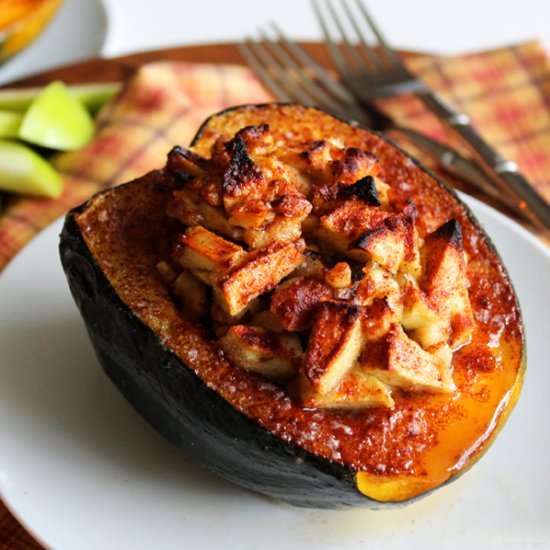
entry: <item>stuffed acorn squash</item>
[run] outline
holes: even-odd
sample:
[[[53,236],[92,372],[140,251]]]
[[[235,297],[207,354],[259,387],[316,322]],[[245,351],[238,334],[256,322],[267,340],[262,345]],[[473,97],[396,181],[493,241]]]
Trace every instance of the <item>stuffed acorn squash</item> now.
[[[67,215],[61,238],[61,259],[75,300],[81,312],[103,368],[135,408],[163,434],[212,471],[239,485],[296,505],[327,508],[360,505],[379,507],[412,499],[448,482],[471,466],[485,452],[519,397],[524,367],[523,329],[518,304],[504,267],[483,230],[457,197],[429,172],[381,136],[342,122],[317,110],[296,105],[243,106],[214,115],[201,127],[189,150],[177,146],[169,153],[167,166],[130,183],[98,194]]]

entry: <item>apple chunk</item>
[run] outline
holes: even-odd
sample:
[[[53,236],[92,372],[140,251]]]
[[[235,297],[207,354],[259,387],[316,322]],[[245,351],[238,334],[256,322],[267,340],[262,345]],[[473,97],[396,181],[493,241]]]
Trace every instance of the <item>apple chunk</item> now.
[[[94,122],[90,115],[79,101],[71,95],[65,85],[59,81],[54,81],[47,85],[39,94],[31,104],[25,114],[19,128],[19,137],[28,142],[50,148],[64,151],[75,150],[85,145],[92,139],[94,132]]]
[[[372,260],[393,274],[400,270],[417,274],[420,267],[420,262],[417,241],[417,234],[413,219],[406,215],[399,214],[386,218],[377,226],[366,231],[348,247],[347,255],[361,261],[367,261]]]
[[[298,384],[302,405],[309,408],[343,408],[347,409],[381,407],[390,408],[395,404],[388,386],[373,376],[364,372],[358,367],[353,367],[344,377],[335,389],[325,394],[318,393],[304,376],[300,377]]]
[[[192,319],[200,319],[206,316],[208,309],[208,302],[207,287],[199,280],[188,271],[184,270],[177,276],[172,285],[172,292],[174,297],[186,315]]]
[[[249,252],[238,265],[221,277],[214,286],[214,297],[221,307],[231,315],[236,315],[245,309],[251,301],[260,295],[272,290],[281,280],[292,272],[303,262],[305,245],[304,241],[300,239],[294,242],[275,242],[261,249]]]
[[[187,232],[179,237],[179,239],[176,256],[177,261],[185,268],[191,269],[204,279],[204,272],[215,275],[225,272],[245,256],[245,252],[243,248],[231,242],[226,240],[201,226],[196,226],[187,230]]]
[[[419,329],[415,335],[425,348],[440,343],[448,338],[450,346],[454,349],[468,342],[473,330],[473,315],[469,298],[468,285],[463,247],[461,228],[458,220],[450,220],[425,239],[426,269],[421,285],[424,289],[431,305],[437,312],[443,322],[439,323],[441,335],[428,326],[425,330]]]
[[[315,322],[310,337],[304,365],[305,374],[318,393],[325,394],[333,390],[340,382],[353,365],[359,355],[363,342],[362,323],[363,311],[361,307],[350,305],[340,302],[331,302],[327,301],[320,304],[318,308]]]
[[[299,331],[308,329],[313,324],[315,311],[318,304],[332,297],[332,293],[329,288],[313,276],[304,276],[290,279],[279,286],[273,293],[271,300],[270,310],[286,330],[293,331]]]
[[[362,371],[375,377],[392,387],[407,391],[426,391],[434,393],[449,393],[456,390],[452,377],[451,370],[452,354],[447,346],[440,347],[433,353],[429,353],[421,348],[417,343],[408,337],[399,324],[393,324],[385,338],[378,342],[369,344],[363,349],[359,362]]]
[[[288,379],[294,375],[302,354],[301,346],[297,336],[289,334],[279,334],[257,327],[242,325],[233,325],[220,340],[220,344],[225,354],[232,364],[249,371],[257,372],[271,379],[280,380]]]
[[[323,241],[327,241],[333,247],[340,252],[345,253],[350,245],[362,235],[367,230],[372,230],[380,226],[389,215],[388,213],[377,208],[355,200],[347,200],[340,206],[320,218],[319,236]]]
[[[401,323],[406,330],[420,329],[438,323],[439,318],[433,307],[431,306],[427,296],[419,287],[415,279],[405,274],[402,276],[401,285],[401,290],[402,312]]]

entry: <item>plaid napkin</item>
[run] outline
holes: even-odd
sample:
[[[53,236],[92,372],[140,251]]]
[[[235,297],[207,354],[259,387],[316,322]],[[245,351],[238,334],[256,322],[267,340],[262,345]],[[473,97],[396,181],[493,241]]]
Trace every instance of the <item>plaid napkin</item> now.
[[[131,179],[163,165],[167,151],[175,144],[187,145],[204,119],[211,114],[232,105],[270,101],[270,97],[250,71],[244,67],[165,62],[142,66],[119,96],[103,109],[98,119],[98,133],[94,141],[82,150],[58,156],[55,161],[65,180],[65,191],[59,200],[19,198],[11,203],[0,219],[0,270],[38,232],[69,209],[99,190]],[[533,42],[491,51],[456,57],[410,56],[408,63],[428,84],[468,114],[485,137],[507,157],[517,162],[530,181],[550,201],[550,61],[539,43]],[[384,100],[384,106],[398,121],[460,148],[447,131],[414,97]],[[40,548],[0,502],[0,550],[29,549]]]

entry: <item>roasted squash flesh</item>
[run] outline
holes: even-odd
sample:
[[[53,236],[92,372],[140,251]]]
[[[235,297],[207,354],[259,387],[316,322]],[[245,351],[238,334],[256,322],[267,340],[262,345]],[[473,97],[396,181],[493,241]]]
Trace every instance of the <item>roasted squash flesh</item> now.
[[[69,215],[62,253],[67,273],[82,311],[87,308],[82,289],[77,290],[78,262],[71,261],[69,232],[82,240],[94,266],[108,282],[130,314],[150,331],[162,346],[196,376],[197,384],[261,429],[273,446],[293,450],[310,469],[312,496],[321,491],[314,478],[320,470],[338,479],[339,498],[327,497],[326,506],[361,503],[360,495],[382,502],[405,501],[442,484],[476,462],[503,423],[518,397],[523,373],[523,332],[518,305],[507,275],[489,241],[463,205],[431,175],[385,139],[314,110],[291,104],[242,107],[212,117],[202,128],[181,165],[199,181],[207,169],[201,159],[224,157],[223,190],[184,183],[192,188],[177,207],[173,199],[182,195],[182,180],[169,168],[99,195]],[[182,281],[209,294],[224,312],[225,330],[216,334],[208,313],[185,315],[185,297],[174,300],[173,274],[162,279],[157,266],[171,257],[185,275]],[[244,152],[259,150],[267,135],[272,142],[301,142],[303,147],[288,147],[295,179],[284,204],[276,197],[266,201],[276,179],[281,181],[282,160],[274,159],[258,168]],[[146,349],[140,368],[151,385],[170,395],[147,362]],[[295,494],[288,476],[288,501],[318,506],[321,499]],[[319,253],[337,258],[331,267],[318,261],[309,246],[310,238],[322,244]],[[335,176],[350,189],[339,195],[330,186]],[[247,485],[269,494],[276,494],[258,480]],[[335,139],[344,146],[342,156],[334,162]],[[356,303],[343,303],[352,284]],[[326,235],[331,235],[332,249],[321,248]],[[311,174],[321,183],[311,190]],[[116,334],[104,334],[105,341],[116,340]],[[414,202],[414,217],[407,214]],[[175,234],[183,237],[173,246]]]

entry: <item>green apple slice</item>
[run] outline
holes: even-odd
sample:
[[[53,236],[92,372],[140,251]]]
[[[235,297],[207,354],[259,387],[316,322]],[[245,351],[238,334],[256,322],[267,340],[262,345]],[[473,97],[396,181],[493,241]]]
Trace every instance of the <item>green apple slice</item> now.
[[[23,115],[19,113],[15,113],[7,111],[0,111],[0,137],[17,137],[22,119],[23,119]]]
[[[56,198],[61,194],[63,185],[61,177],[47,161],[25,145],[7,140],[0,140],[0,190],[18,193],[45,196]]]
[[[85,145],[92,139],[94,132],[94,124],[90,115],[81,103],[69,93],[66,86],[61,81],[55,81],[45,87],[32,103],[25,114],[19,130],[19,137],[28,142],[53,149],[65,151],[77,149]]]
[[[119,92],[122,88],[122,84],[119,82],[113,82],[111,83],[106,83],[69,86],[69,90],[72,96],[82,103],[91,113],[96,113],[102,106]]]
[[[97,111],[104,104],[121,90],[122,84],[118,82],[113,82],[109,83],[97,83],[67,86],[69,93],[93,113]],[[38,96],[42,91],[44,87],[30,87],[26,88],[8,88],[0,90],[0,110],[24,112]]]

